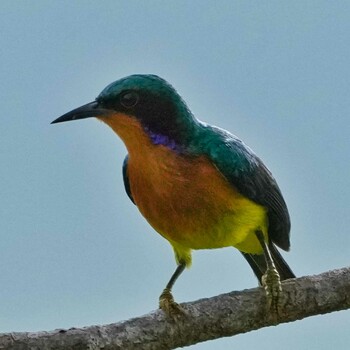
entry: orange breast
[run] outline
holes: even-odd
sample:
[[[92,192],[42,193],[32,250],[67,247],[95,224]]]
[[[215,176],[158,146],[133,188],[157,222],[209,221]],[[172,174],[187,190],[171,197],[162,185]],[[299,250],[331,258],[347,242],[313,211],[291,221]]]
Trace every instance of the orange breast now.
[[[137,120],[122,114],[116,114],[115,118],[101,119],[113,128],[123,140],[129,152],[128,173],[132,195],[140,211],[151,225],[174,246],[175,251],[190,249],[216,248],[228,246],[234,246],[243,251],[255,253],[261,253],[261,247],[256,238],[253,231],[260,227],[266,235],[267,231],[266,212],[264,208],[244,197],[237,191],[205,156],[195,157],[180,155],[164,146],[153,144],[143,130]]]
[[[194,158],[180,156],[163,146],[154,146],[151,156],[144,156],[141,160],[130,156],[129,163],[129,176],[133,197],[142,214],[157,231],[170,241],[192,249],[215,248],[234,245],[236,240],[232,234],[236,225],[235,221],[239,220],[239,212],[244,210],[246,200],[234,189],[214,166],[203,156]]]

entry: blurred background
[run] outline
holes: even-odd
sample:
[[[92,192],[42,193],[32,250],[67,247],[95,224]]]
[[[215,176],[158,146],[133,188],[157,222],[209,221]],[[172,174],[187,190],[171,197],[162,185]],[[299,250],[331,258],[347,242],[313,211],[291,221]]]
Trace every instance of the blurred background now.
[[[132,73],[151,73],[160,75],[174,85],[198,118],[227,129],[240,137],[260,156],[273,172],[288,204],[292,220],[292,251],[283,255],[298,276],[313,274],[349,265],[350,129],[350,3],[346,1],[157,1],[0,1],[0,87],[1,111],[0,136],[0,235],[0,332],[46,330],[115,322],[144,314],[157,308],[158,297],[176,266],[170,245],[151,229],[124,193],[121,168],[126,151],[121,141],[103,124],[93,119],[50,126],[51,121],[69,110],[93,100],[108,83]],[[262,350],[287,349],[348,349],[350,341],[350,311],[343,311],[193,346],[190,349],[258,348]],[[175,298],[181,302],[257,286],[257,281],[239,252],[233,249],[194,252],[192,268],[183,274],[174,289]]]

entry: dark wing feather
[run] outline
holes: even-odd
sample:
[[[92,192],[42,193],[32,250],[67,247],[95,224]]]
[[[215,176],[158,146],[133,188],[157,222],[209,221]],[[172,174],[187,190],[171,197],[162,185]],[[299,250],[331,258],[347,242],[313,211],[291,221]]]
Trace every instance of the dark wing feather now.
[[[255,155],[253,151],[240,140],[231,134],[221,129],[209,126],[205,126],[207,136],[206,141],[206,153],[220,171],[239,192],[253,201],[263,206],[268,209],[269,231],[269,236],[272,241],[281,248],[288,251],[290,247],[289,232],[290,234],[290,219],[287,207],[280,190],[274,178],[271,173],[259,158]]]
[[[122,168],[123,179],[125,190],[127,194],[131,201],[135,204],[134,200],[132,196],[129,179],[128,174],[128,155],[127,155],[124,160]]]

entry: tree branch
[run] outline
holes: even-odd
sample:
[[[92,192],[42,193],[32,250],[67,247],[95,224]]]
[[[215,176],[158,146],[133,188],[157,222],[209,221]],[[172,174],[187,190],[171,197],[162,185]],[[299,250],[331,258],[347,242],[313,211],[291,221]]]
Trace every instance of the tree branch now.
[[[186,312],[186,316],[176,321],[168,319],[162,311],[158,310],[143,316],[113,324],[80,328],[72,328],[68,330],[57,330],[46,332],[17,332],[0,334],[0,349],[24,350],[29,349],[41,350],[52,349],[58,350],[69,349],[80,350],[84,349],[93,350],[99,349],[110,350],[132,350],[141,348],[145,350],[170,349],[186,346],[205,341],[238,334],[281,323],[290,322],[312,316],[350,308],[350,267],[323,273],[319,275],[304,277],[283,282],[283,291],[281,307],[281,313],[276,323],[266,309],[266,297],[263,288],[257,288],[225,294],[210,298],[182,304]]]

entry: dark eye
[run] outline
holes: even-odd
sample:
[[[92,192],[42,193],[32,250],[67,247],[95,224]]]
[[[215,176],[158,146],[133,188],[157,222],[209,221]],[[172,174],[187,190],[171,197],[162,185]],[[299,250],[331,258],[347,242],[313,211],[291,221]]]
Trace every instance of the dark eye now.
[[[120,102],[124,107],[129,108],[133,107],[138,103],[139,99],[139,97],[137,93],[132,91],[131,91],[124,93],[120,98]]]

